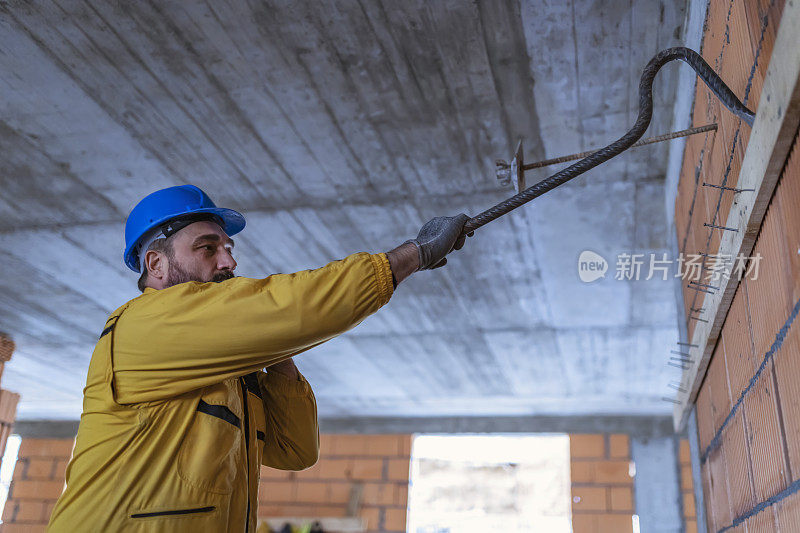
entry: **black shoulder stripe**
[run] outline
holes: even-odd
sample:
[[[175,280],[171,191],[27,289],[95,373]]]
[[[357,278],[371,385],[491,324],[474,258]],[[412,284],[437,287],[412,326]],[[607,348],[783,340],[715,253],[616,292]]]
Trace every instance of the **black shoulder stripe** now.
[[[240,427],[240,420],[227,406],[221,405],[212,405],[207,403],[201,399],[198,404],[197,411],[219,418],[233,425],[238,428]]]
[[[113,330],[116,324],[116,321],[109,326],[104,329],[101,334],[99,338],[102,338]]]
[[[265,442],[265,433],[261,431],[257,430],[256,433],[256,438]]]
[[[255,395],[260,398],[263,399],[257,375],[259,375],[255,372],[243,376],[246,386],[247,390]]]

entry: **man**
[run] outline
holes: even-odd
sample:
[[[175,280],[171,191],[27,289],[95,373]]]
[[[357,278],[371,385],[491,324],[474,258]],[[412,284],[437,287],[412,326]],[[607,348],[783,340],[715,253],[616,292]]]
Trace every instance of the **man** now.
[[[358,253],[315,270],[251,279],[234,276],[233,236],[245,227],[242,214],[217,207],[201,189],[188,185],[160,190],[146,197],[133,209],[126,223],[125,265],[141,275],[138,286],[144,293],[113,312],[105,324],[90,362],[81,420],[64,491],[52,513],[49,532],[92,531],[255,532],[260,465],[287,470],[303,470],[318,461],[317,403],[309,385],[290,358],[349,330],[389,301],[395,285],[415,271],[443,266],[447,253],[464,245],[462,230],[468,216],[437,218],[424,225],[417,238],[383,254]]]

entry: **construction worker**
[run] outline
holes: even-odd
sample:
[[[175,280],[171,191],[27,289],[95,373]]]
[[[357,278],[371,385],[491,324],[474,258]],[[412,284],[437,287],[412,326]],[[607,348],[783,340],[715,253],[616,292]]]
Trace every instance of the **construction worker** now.
[[[357,253],[314,270],[255,279],[234,276],[233,237],[245,227],[244,217],[236,211],[219,208],[196,186],[187,185],[162,189],[146,197],[132,210],[126,222],[124,264],[141,275],[139,286],[144,293],[113,312],[106,321],[90,362],[81,419],[72,458],[66,470],[66,487],[53,510],[48,530],[54,532],[168,531],[173,532],[255,532],[260,466],[299,471],[315,464],[319,452],[316,402],[311,387],[292,362],[292,357],[349,330],[388,302],[396,285],[413,272],[443,266],[447,254],[465,243],[461,233],[468,216],[436,218],[424,225],[417,238],[382,254]]]

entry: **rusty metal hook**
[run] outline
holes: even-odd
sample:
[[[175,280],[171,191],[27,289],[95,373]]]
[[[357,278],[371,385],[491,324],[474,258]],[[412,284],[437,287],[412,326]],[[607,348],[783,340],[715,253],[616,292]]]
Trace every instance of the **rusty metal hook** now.
[[[652,84],[656,74],[664,64],[674,60],[682,60],[691,66],[703,81],[727,108],[752,128],[755,115],[736,96],[732,91],[697,52],[685,47],[677,47],[664,50],[652,58],[645,68],[641,77],[639,87],[639,112],[634,126],[623,136],[617,140],[564,169],[527,188],[470,219],[463,228],[463,233],[467,234],[498,218],[587,171],[607,161],[631,147],[645,132],[651,121],[653,104],[652,95]],[[520,164],[517,173],[524,171],[524,165]]]

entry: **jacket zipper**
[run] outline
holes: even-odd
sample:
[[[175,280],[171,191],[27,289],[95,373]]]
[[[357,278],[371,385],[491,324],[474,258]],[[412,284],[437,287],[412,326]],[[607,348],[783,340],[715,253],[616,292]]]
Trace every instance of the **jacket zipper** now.
[[[241,389],[243,394],[243,405],[244,431],[246,455],[247,483],[247,492],[246,490],[247,503],[245,533],[249,532],[250,499],[249,488],[249,415],[247,395],[248,393],[243,376],[240,380]]]
[[[153,512],[147,512],[131,514],[129,518],[144,518],[160,516],[166,516],[190,514],[209,512],[213,511],[216,507],[212,506],[208,506],[206,507],[177,510],[172,510]]]

